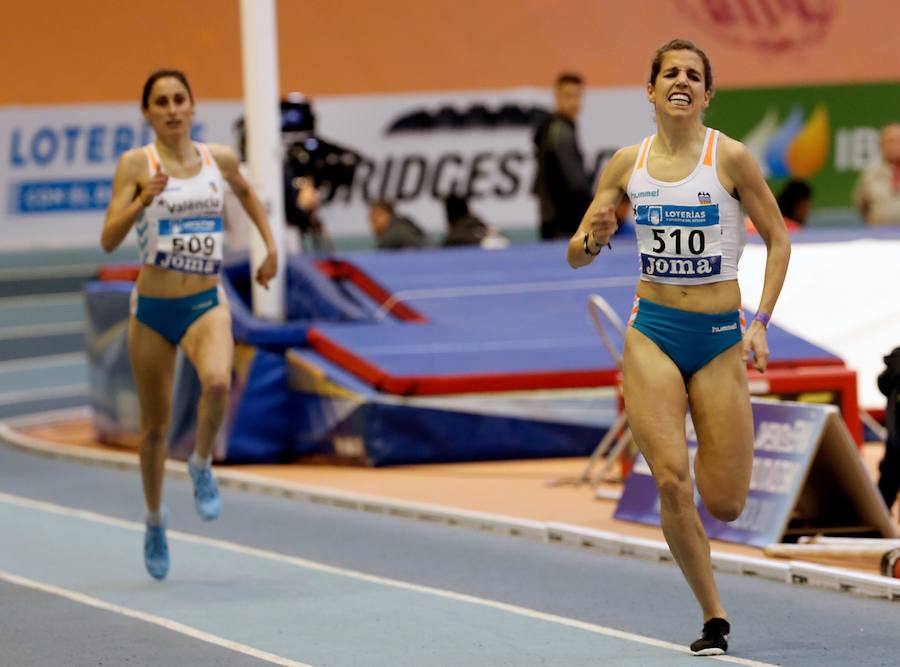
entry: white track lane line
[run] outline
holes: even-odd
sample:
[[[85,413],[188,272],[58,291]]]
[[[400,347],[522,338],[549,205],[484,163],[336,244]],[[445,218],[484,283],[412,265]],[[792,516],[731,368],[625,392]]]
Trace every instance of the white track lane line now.
[[[40,388],[20,391],[0,392],[0,406],[46,399],[64,398],[83,395],[87,395],[90,389],[88,385],[83,384],[67,385],[42,389]]]
[[[82,302],[83,298],[82,292],[69,292],[67,293],[39,294],[34,295],[14,296],[0,297],[0,308],[7,308],[43,306],[50,306],[73,305]]]
[[[528,618],[540,620],[605,636],[670,650],[684,654],[691,653],[685,646],[573,619],[501,602],[446,590],[368,574],[266,550],[217,539],[170,530],[166,534],[174,539],[277,562],[315,571],[344,577],[494,609]],[[0,492],[0,501],[21,507],[116,527],[142,533],[145,525],[85,510],[77,509]],[[726,655],[711,657],[716,660],[750,667],[776,667],[771,664]]]
[[[65,334],[70,334],[83,333],[87,329],[84,320],[67,322],[29,325],[19,325],[4,327],[0,327],[0,340],[8,340]]]
[[[85,605],[156,625],[183,635],[278,665],[289,667],[313,667],[307,664],[299,662],[256,649],[252,647],[220,637],[162,617],[106,602],[102,600],[60,587],[32,580],[0,570],[0,579],[9,583],[57,596]]]
[[[0,373],[61,367],[68,367],[78,365],[87,366],[87,357],[85,352],[74,352],[72,353],[65,353],[35,357],[18,358],[0,362]]]

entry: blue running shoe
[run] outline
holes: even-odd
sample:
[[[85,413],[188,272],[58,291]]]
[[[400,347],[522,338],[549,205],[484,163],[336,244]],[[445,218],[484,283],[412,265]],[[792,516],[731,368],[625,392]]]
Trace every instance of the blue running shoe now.
[[[216,519],[219,515],[221,510],[221,502],[215,480],[210,467],[197,468],[188,461],[188,469],[194,488],[195,508],[202,519],[209,521]]]
[[[164,579],[168,572],[170,563],[166,535],[166,520],[159,527],[147,524],[144,541],[144,554],[145,566],[149,574],[158,581]]]

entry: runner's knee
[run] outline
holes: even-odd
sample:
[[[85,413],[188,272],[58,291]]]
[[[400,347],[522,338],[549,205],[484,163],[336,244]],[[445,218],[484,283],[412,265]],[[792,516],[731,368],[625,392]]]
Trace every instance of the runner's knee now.
[[[166,444],[168,433],[168,424],[164,422],[154,422],[156,423],[146,424],[141,428],[142,438],[142,444],[152,447],[161,446]]]
[[[209,397],[219,398],[223,398],[228,395],[230,388],[230,382],[231,378],[229,373],[213,372],[204,375],[201,379],[202,389],[203,393]]]
[[[669,509],[674,509],[688,505],[693,505],[693,485],[689,474],[685,471],[681,471],[669,468],[663,468],[654,472],[661,504]]]
[[[709,498],[703,497],[704,504],[711,515],[717,519],[724,522],[730,522],[735,520],[739,517],[743,510],[745,498],[729,498],[725,497],[717,498]]]

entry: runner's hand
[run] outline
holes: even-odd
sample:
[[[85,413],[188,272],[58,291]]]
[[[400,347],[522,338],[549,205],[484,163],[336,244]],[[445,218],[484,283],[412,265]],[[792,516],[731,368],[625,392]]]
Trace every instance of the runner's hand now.
[[[263,287],[267,289],[270,281],[272,280],[277,272],[278,264],[276,252],[273,251],[268,253],[265,259],[259,267],[256,273],[255,280]]]
[[[608,244],[611,237],[617,230],[618,224],[615,214],[615,208],[611,205],[594,210],[589,215],[589,241],[596,249]]]
[[[743,337],[742,352],[742,359],[746,363],[750,357],[751,351],[753,355],[753,367],[760,372],[764,372],[767,366],[769,358],[769,351],[766,336],[766,328],[759,322],[754,320],[748,328]]]
[[[153,198],[159,194],[165,189],[169,176],[161,171],[156,171],[148,182],[142,189],[140,195],[140,199],[141,203],[144,207],[148,207],[152,202]]]

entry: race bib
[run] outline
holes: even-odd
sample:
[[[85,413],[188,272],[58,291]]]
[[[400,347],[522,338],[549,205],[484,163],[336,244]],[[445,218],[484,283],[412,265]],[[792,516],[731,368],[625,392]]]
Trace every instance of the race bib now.
[[[642,274],[649,277],[692,278],[702,278],[720,274],[722,258],[722,236],[719,221],[719,208],[717,204],[693,206],[655,205],[637,205],[635,223],[641,263]]]
[[[197,217],[181,219],[159,219],[156,254],[153,264],[164,268],[189,273],[209,275],[218,273],[221,267],[223,254],[223,224],[221,216],[213,217]]]

